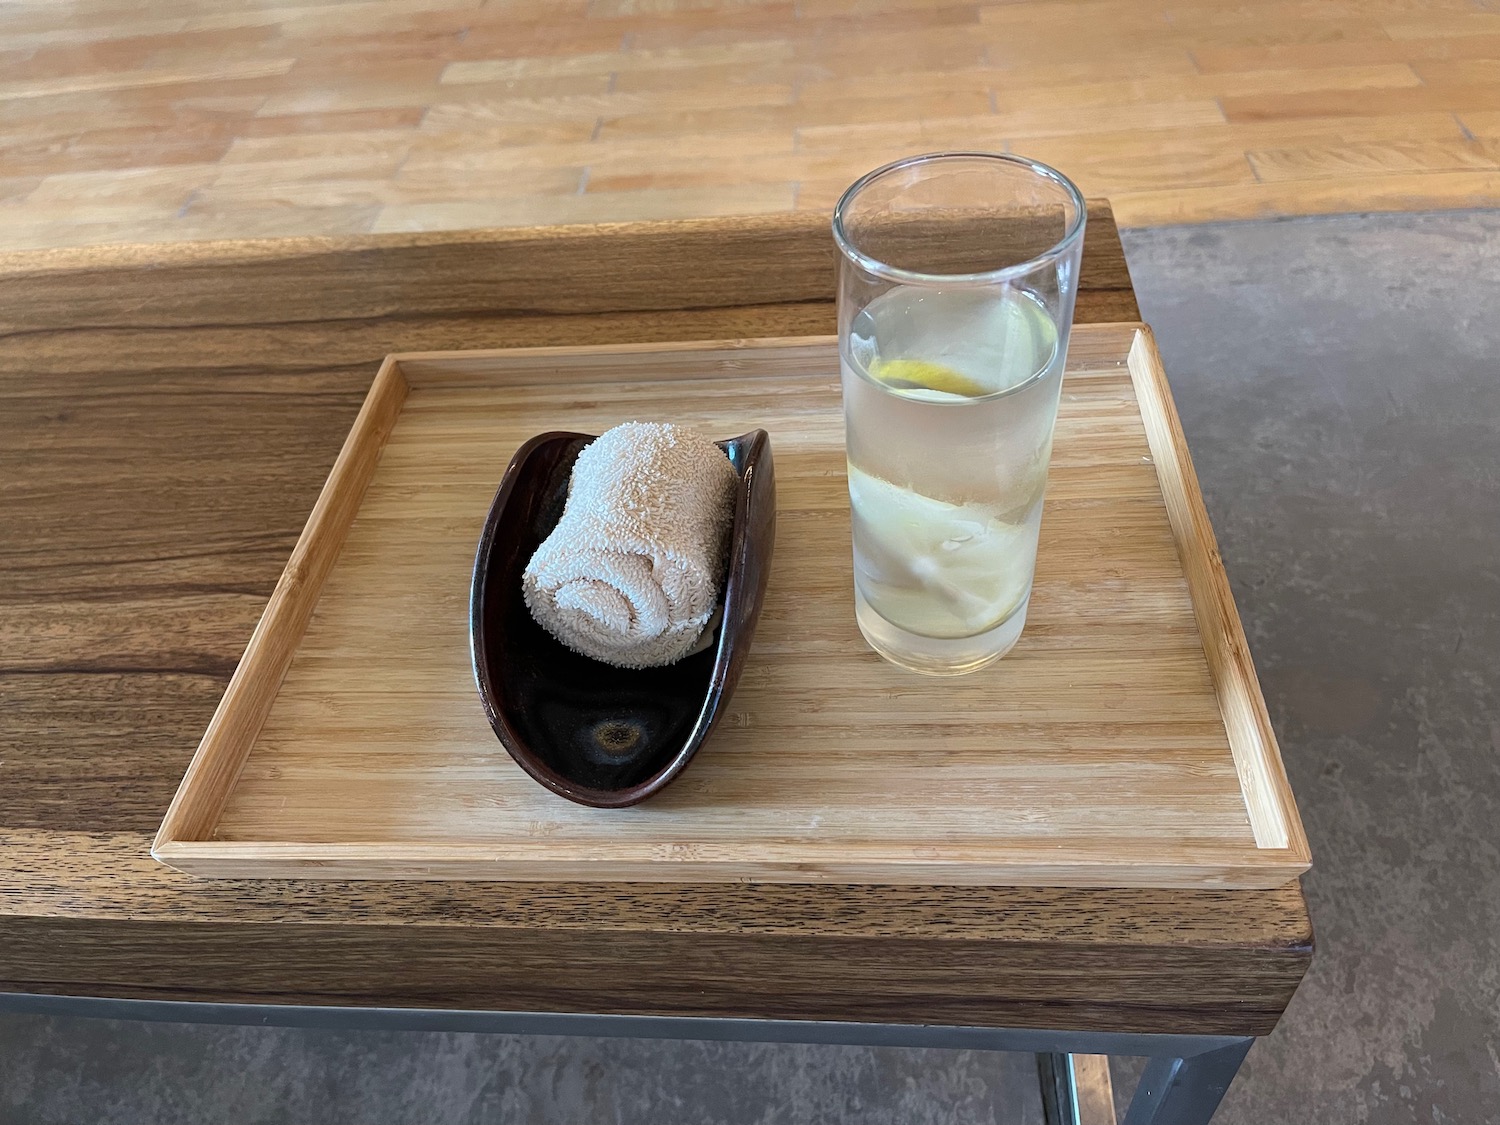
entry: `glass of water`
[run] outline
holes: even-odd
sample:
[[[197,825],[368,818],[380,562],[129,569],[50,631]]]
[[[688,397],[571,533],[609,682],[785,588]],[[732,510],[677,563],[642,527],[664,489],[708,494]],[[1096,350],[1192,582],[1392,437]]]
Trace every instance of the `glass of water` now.
[[[1074,305],[1086,214],[1083,197],[1069,179],[1043,164],[1013,156],[977,153],[941,153],[900,160],[863,176],[846,191],[835,208],[832,232],[841,251],[838,320],[853,535],[856,618],[869,645],[892,662],[916,672],[952,675],[975,671],[1006,654],[1022,635],[1032,583],[1048,464]]]

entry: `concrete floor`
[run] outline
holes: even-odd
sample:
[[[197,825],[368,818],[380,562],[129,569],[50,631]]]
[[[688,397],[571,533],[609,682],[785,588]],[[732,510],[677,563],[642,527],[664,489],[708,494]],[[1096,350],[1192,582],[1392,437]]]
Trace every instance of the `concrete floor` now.
[[[1220,1113],[1223,1125],[1357,1122],[1438,1125],[1500,1121],[1500,213],[1474,212],[1325,219],[1141,231],[1126,240],[1146,315],[1156,328],[1315,855],[1306,884],[1320,953],[1276,1034],[1254,1051]]]
[[[1500,442],[1500,213],[1358,216],[1134,231],[1125,240],[1146,316],[1156,327],[1309,833],[1317,864],[1306,882],[1319,940],[1319,957],[1278,1031],[1255,1049],[1220,1111],[1219,1125],[1378,1125],[1500,1122]],[[340,1121],[714,1123],[1036,1122],[1039,1113],[1030,1058],[965,1053],[147,1025],[0,1016],[0,1122]]]

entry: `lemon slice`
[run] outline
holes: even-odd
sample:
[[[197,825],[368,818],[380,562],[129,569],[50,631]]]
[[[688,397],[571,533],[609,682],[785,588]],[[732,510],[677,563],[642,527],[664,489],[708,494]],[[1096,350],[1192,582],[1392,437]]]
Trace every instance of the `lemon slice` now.
[[[935,362],[913,359],[876,359],[870,363],[868,370],[871,376],[888,386],[900,390],[922,389],[968,398],[986,395],[990,390],[975,380],[954,369]]]
[[[849,466],[851,508],[855,523],[856,575],[864,595],[874,609],[894,625],[923,636],[953,638],[978,635],[1003,622],[1029,593],[1033,529],[1000,521],[987,506],[972,504],[956,505],[926,496]]]

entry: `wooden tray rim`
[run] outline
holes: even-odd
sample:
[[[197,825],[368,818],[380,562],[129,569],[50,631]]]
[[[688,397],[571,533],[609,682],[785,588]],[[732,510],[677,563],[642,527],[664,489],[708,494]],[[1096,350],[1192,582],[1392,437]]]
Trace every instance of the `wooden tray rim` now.
[[[1170,859],[1173,845],[1164,843],[1160,862],[1101,858],[1096,850],[1016,843],[1010,861],[973,863],[971,845],[931,846],[921,858],[899,864],[882,854],[877,870],[865,862],[859,845],[846,845],[840,862],[800,863],[769,845],[753,860],[715,861],[712,846],[695,846],[693,859],[660,854],[659,845],[642,845],[639,861],[591,860],[586,853],[559,859],[556,839],[540,844],[222,841],[209,839],[274,702],[410,388],[462,385],[496,360],[541,371],[559,362],[669,354],[679,361],[650,381],[703,378],[705,361],[731,375],[739,350],[789,349],[824,358],[838,338],[821,336],[398,353],[387,355],[153,841],[150,854],[160,862],[191,875],[263,878],[268,861],[286,878],[682,882],[749,881],[891,883],[893,866],[912,884],[1136,887],[1267,888],[1282,885],[1310,868],[1310,851],[1151,328],[1141,322],[1076,326],[1097,337],[1117,333],[1137,398],[1254,837],[1253,848],[1193,843],[1190,858]]]

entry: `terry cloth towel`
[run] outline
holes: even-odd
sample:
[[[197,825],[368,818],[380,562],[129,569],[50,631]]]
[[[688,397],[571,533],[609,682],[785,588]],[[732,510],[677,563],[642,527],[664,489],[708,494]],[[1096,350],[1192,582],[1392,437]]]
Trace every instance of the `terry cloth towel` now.
[[[692,430],[668,424],[631,422],[612,428],[582,450],[573,468],[565,510],[557,526],[532,557],[523,575],[523,595],[533,616],[553,637],[579,653],[618,667],[641,668],[672,664],[694,650],[719,601],[738,475],[724,451]]]

